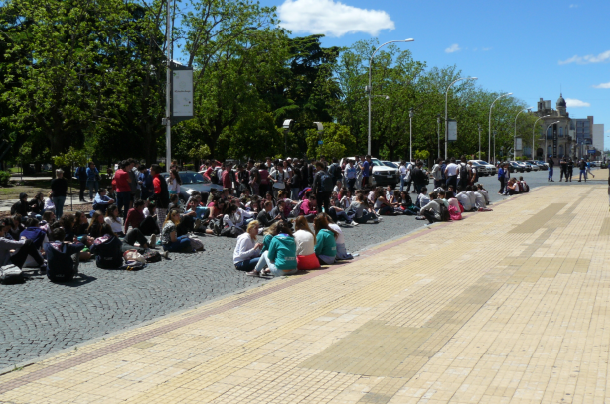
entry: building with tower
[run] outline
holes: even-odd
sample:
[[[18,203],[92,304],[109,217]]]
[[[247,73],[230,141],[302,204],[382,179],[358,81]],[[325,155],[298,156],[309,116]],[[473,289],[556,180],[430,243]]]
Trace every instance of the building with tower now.
[[[561,93],[556,102],[555,109],[552,109],[550,100],[544,100],[542,97],[538,103],[538,108],[535,114],[540,117],[546,117],[539,121],[541,128],[540,136],[535,137],[534,154],[534,159],[543,160],[548,157],[552,157],[557,164],[561,157],[574,156],[574,138],[570,135],[571,119],[566,109],[566,102]]]

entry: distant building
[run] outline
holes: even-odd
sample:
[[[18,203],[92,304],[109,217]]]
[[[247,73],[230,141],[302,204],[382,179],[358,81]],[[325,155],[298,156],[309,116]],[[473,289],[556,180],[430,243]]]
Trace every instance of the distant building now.
[[[597,150],[596,156],[601,156],[605,148],[604,141],[604,133],[605,131],[604,124],[594,124],[593,127],[593,141],[592,139],[593,147]]]
[[[539,137],[535,139],[534,158],[542,160],[547,156],[552,157],[556,160],[562,157],[572,155],[574,141],[572,136],[570,136],[570,131],[571,119],[566,110],[566,102],[561,93],[556,103],[556,109],[551,109],[551,101],[540,98],[538,105],[538,110],[534,113],[540,117],[549,116],[540,120],[542,131]],[[550,123],[560,121],[554,124],[549,127]],[[546,139],[544,131],[546,131]]]

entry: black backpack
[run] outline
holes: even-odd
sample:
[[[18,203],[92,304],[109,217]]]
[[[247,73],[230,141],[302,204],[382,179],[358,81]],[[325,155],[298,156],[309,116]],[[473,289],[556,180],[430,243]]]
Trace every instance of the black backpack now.
[[[319,173],[319,178],[320,184],[318,193],[319,192],[321,191],[326,192],[332,192],[334,187],[333,179],[332,178],[327,172],[323,171],[322,170],[320,175]]]
[[[219,182],[218,174],[216,168],[214,168],[210,174],[210,177],[212,184],[216,184],[216,186]]]
[[[329,172],[333,179],[333,181],[340,181],[342,178],[342,174],[341,169],[337,163],[334,163],[330,166],[329,171]]]
[[[464,181],[465,178],[466,180],[469,178],[467,164],[460,163],[460,180],[463,181]]]
[[[447,208],[442,200],[437,200],[437,202],[440,208],[440,213],[441,221],[450,221],[451,219],[450,214]]]

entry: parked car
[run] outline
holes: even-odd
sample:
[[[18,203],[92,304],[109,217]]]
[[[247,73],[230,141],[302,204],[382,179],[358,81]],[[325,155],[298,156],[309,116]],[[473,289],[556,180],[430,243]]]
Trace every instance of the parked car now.
[[[389,167],[398,169],[400,164],[400,163],[397,164],[393,162],[389,161],[381,161],[383,164]]]
[[[549,170],[549,165],[548,163],[543,161],[537,160],[536,163],[540,166],[542,170]]]
[[[537,161],[533,160],[527,160],[526,162],[531,164],[534,171],[536,171],[537,170],[533,167],[538,167],[538,170],[546,170],[547,168],[545,165],[541,164]]]
[[[385,186],[389,185],[395,187],[400,182],[399,173],[398,169],[388,166],[384,164],[380,160],[376,158],[372,158],[372,174],[371,179],[372,185],[377,186]],[[342,166],[346,165],[347,160],[355,160],[355,157],[349,157],[341,159],[340,164]]]
[[[523,173],[525,172],[525,168],[513,161],[506,162],[509,164],[509,169],[510,173],[518,172]]]
[[[474,161],[470,161],[472,162],[472,166],[477,170],[477,177],[481,177],[490,175],[489,171],[487,167],[481,164]]]
[[[485,167],[487,172],[486,176],[487,175],[496,175],[497,171],[497,169],[494,165],[487,162],[483,160],[469,160],[475,163],[475,162]]]
[[[534,164],[528,161],[525,161],[524,164],[528,165],[530,167],[530,171],[539,171],[540,169],[540,167],[536,164]]]
[[[519,172],[529,172],[532,170],[531,167],[524,162],[516,161],[511,161],[511,163],[515,163],[516,164],[524,170],[522,171]]]
[[[182,181],[179,197],[185,202],[187,201],[193,191],[197,191],[207,194],[212,190],[222,191],[224,189],[222,185],[213,183],[202,175],[203,172],[199,173],[194,171],[180,171],[179,174]],[[169,173],[165,172],[160,175],[165,179],[169,178]]]

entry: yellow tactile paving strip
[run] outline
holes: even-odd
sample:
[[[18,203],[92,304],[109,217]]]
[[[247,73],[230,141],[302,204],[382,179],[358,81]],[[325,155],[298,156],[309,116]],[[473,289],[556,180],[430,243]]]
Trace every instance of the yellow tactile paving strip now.
[[[377,247],[355,262],[326,271],[282,279],[272,283],[63,354],[0,377],[0,403],[408,403],[473,402],[604,402],[610,399],[608,370],[610,326],[606,311],[610,304],[610,282],[607,247],[610,240],[607,186],[591,185],[574,187],[550,187],[494,205],[494,211],[468,215],[465,221],[437,225]]]

